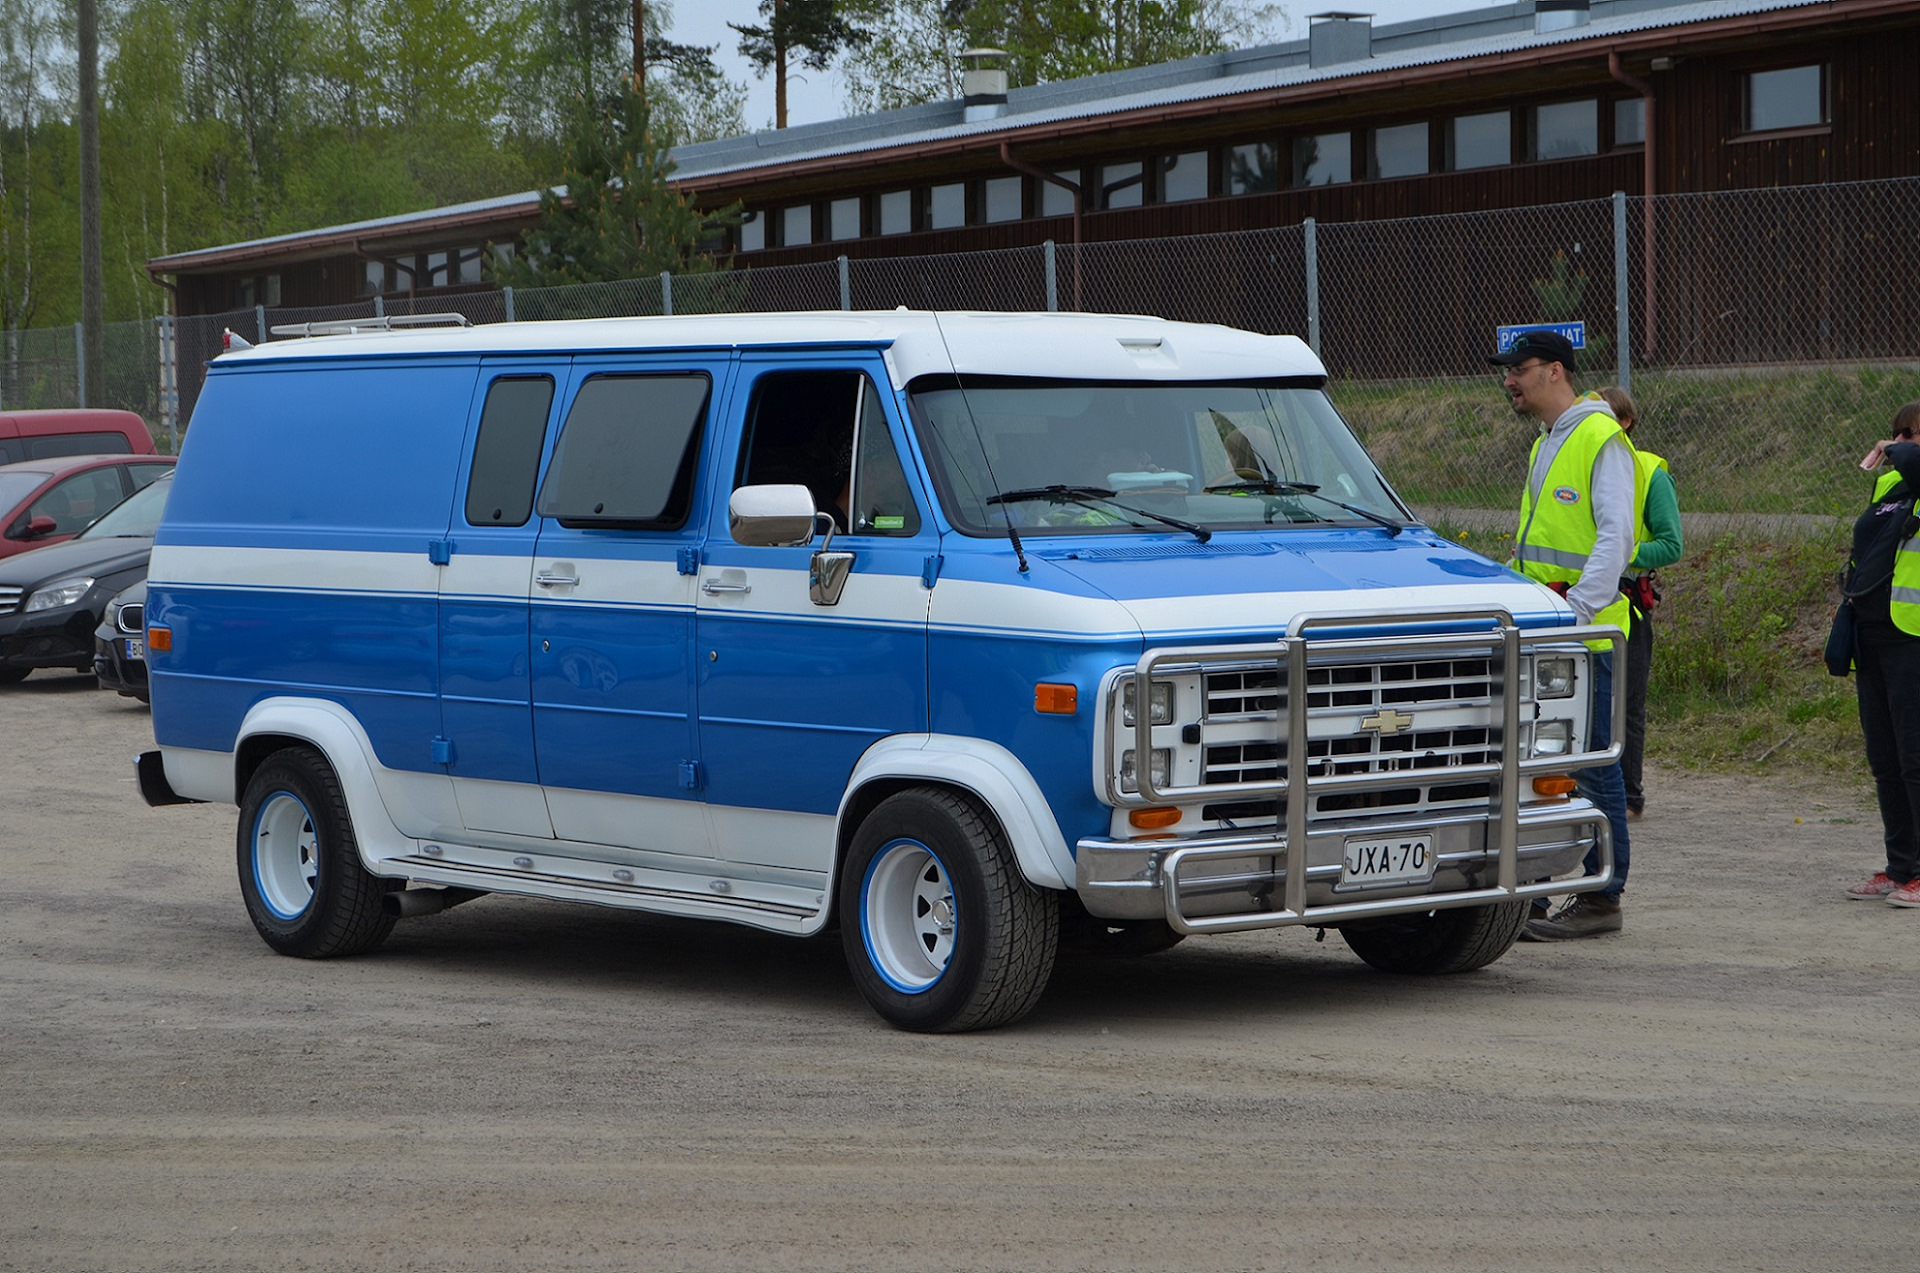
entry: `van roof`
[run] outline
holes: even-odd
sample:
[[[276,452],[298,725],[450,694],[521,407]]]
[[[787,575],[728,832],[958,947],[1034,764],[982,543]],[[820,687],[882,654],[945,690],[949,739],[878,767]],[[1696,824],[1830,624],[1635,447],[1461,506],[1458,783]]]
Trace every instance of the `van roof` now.
[[[1298,337],[1264,335],[1218,325],[1177,322],[1152,317],[1063,313],[942,313],[901,310],[887,311],[831,311],[618,318],[418,328],[277,340],[219,356],[213,369],[274,361],[399,355],[589,353],[667,349],[871,348],[884,350],[900,385],[924,374],[960,373],[1118,380],[1234,380],[1325,376],[1324,366]]]

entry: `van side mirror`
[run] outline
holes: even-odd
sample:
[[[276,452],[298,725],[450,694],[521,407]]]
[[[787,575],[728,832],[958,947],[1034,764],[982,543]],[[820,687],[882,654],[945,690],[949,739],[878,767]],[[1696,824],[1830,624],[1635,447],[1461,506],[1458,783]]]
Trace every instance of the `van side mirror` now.
[[[817,514],[811,492],[804,484],[774,484],[742,487],[735,490],[729,500],[729,531],[735,542],[747,546],[799,546],[811,543]]]

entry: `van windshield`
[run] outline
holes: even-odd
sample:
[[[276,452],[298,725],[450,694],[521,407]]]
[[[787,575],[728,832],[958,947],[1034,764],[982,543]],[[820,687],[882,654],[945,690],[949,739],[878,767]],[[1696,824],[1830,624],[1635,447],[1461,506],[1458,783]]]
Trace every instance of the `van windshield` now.
[[[1009,522],[1024,533],[1072,535],[1167,529],[1166,519],[1214,530],[1412,520],[1319,386],[1296,382],[1218,383],[1100,382],[946,376],[917,379],[909,388],[912,413],[944,507],[958,530],[975,535],[1003,534]]]

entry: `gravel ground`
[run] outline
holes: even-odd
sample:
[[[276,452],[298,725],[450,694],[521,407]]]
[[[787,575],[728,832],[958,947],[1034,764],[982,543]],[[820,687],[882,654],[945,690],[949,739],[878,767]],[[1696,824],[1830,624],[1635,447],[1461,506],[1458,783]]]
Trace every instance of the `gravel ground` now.
[[[891,1032],[858,999],[834,940],[799,942],[742,929],[499,897],[403,924],[377,954],[313,963],[273,956],[250,928],[236,891],[231,808],[145,808],[127,762],[151,740],[146,710],[67,673],[37,673],[0,700],[0,1190],[0,1270],[568,1269],[1914,1270],[1916,1257],[1920,912],[1842,900],[1839,889],[1877,865],[1877,821],[1864,789],[1655,771],[1621,937],[1519,948],[1482,973],[1430,981],[1385,977],[1307,931],[1201,939],[1136,963],[1064,963],[1036,1013],[1012,1029],[955,1038]]]

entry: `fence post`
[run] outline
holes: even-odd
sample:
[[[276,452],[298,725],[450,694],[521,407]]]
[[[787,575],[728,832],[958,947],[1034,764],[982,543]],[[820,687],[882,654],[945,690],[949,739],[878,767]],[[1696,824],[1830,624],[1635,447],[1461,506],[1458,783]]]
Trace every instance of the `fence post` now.
[[[1630,323],[1628,276],[1627,222],[1626,196],[1623,191],[1615,191],[1613,197],[1615,269],[1616,383],[1623,389],[1631,390]]]
[[[1307,313],[1307,343],[1317,358],[1321,355],[1319,285],[1317,263],[1317,225],[1314,217],[1306,217],[1303,222],[1304,237],[1303,244]]]
[[[1044,242],[1044,260],[1046,307],[1048,312],[1058,312],[1057,288],[1056,257],[1055,242],[1049,239]]]
[[[662,288],[662,316],[669,316],[673,315],[672,276],[670,272],[663,270],[660,276]]]
[[[376,294],[374,298],[374,317],[380,318],[385,316],[384,303],[383,297]]]
[[[837,258],[840,294],[840,307],[843,312],[852,310],[851,297],[850,269],[848,257],[843,254]]]
[[[257,341],[264,344],[268,338],[268,333],[264,309],[264,305],[258,303],[255,307]]]
[[[505,321],[511,323],[516,322],[514,298],[514,289],[510,286],[504,286],[502,290],[504,305]]]
[[[76,361],[76,390],[77,406],[83,408],[88,406],[86,395],[86,353],[83,326],[77,322],[74,326]]]
[[[178,433],[178,402],[177,357],[173,315],[161,314],[157,319],[160,346],[159,369],[159,393],[162,417],[167,429],[170,453],[177,455],[179,450]]]

